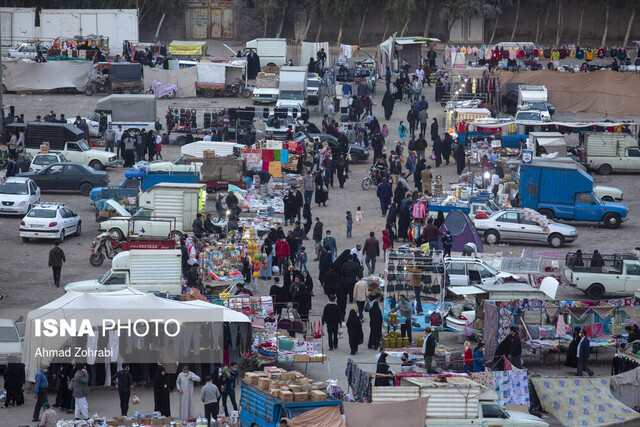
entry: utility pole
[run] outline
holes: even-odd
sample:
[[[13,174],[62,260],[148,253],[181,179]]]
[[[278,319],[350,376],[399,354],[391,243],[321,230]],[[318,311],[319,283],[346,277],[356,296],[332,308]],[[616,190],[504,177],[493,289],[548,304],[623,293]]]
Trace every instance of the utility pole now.
[[[4,121],[5,117],[4,115],[3,92],[3,86],[2,79],[3,75],[2,62],[2,56],[0,53],[0,134],[1,136],[4,132]],[[1,27],[0,29],[0,35],[1,33]],[[0,28],[1,26],[1,21],[0,23]],[[1,48],[1,43],[0,45],[0,50]]]

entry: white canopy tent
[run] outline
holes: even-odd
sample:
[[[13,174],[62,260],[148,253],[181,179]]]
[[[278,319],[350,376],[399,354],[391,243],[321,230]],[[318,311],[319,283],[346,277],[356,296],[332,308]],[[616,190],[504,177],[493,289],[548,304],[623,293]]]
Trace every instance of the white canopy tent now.
[[[154,295],[128,288],[120,291],[101,293],[69,292],[57,299],[29,313],[27,317],[24,347],[22,360],[26,368],[27,378],[32,382],[41,363],[49,362],[50,357],[36,357],[36,349],[59,349],[70,339],[65,336],[35,336],[35,320],[53,319],[70,321],[75,319],[78,324],[85,319],[89,320],[92,328],[102,327],[104,318],[125,322],[132,320],[172,319],[181,324],[188,323],[250,323],[250,319],[245,315],[225,307],[202,301],[176,301],[158,297]]]

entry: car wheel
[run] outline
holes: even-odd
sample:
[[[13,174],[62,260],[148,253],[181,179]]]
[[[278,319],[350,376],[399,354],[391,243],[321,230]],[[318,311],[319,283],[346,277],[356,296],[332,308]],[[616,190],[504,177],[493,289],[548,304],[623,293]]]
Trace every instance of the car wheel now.
[[[554,233],[548,238],[548,242],[551,247],[556,248],[563,246],[564,242],[564,238],[561,234]]]
[[[615,202],[614,198],[610,196],[605,196],[601,198],[602,201],[609,202]]]
[[[621,223],[621,219],[619,215],[615,213],[608,213],[604,216],[603,221],[606,227],[611,229],[615,229],[619,227]]]
[[[206,89],[204,92],[204,96],[208,98],[213,98],[215,94],[213,89]]]
[[[553,219],[554,217],[553,211],[552,211],[549,209],[540,209],[538,212],[549,219]]]
[[[22,241],[26,243],[27,242],[29,242],[30,238],[26,237],[22,237]]]
[[[97,254],[91,254],[90,257],[90,264],[95,267],[101,266],[103,264],[105,256],[101,254],[95,255]]]
[[[367,177],[365,178],[364,178],[361,185],[363,190],[369,190],[371,187],[372,181],[371,183],[371,178]]]
[[[359,155],[356,153],[351,153],[351,159],[350,163],[352,164],[356,164],[360,162]]]
[[[86,196],[90,195],[92,188],[93,190],[93,185],[89,183],[85,182],[80,185],[79,190],[82,195]]]
[[[182,240],[183,235],[180,231],[176,230],[174,230],[170,232],[169,238],[177,243],[180,243],[181,238]]]
[[[605,289],[603,285],[598,283],[594,283],[596,284],[592,284],[587,290],[586,293],[589,298],[594,299],[599,299],[603,297],[605,292]]]
[[[65,236],[65,231],[63,230],[61,230],[59,237],[59,239],[58,239],[60,243],[64,242]]]
[[[487,244],[491,245],[495,245],[499,243],[500,242],[500,238],[499,233],[495,230],[490,230],[485,233],[485,240]]]
[[[75,234],[75,236],[80,236],[81,234],[81,222],[82,221],[78,222]]]
[[[105,168],[103,164],[98,160],[92,160],[89,164],[89,166],[96,170],[104,170]]]
[[[95,92],[92,84],[90,84],[85,88],[84,93],[86,96],[92,96],[94,93]]]
[[[109,235],[110,235],[115,239],[118,241],[120,241],[124,240],[124,233],[119,229],[114,227],[108,230]]]
[[[612,173],[612,169],[611,165],[607,164],[602,164],[598,169],[598,173],[601,175],[609,175]]]

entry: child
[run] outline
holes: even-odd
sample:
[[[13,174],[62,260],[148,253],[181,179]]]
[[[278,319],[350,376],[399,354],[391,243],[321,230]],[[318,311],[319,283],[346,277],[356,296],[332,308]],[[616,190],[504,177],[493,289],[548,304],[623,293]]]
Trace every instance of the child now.
[[[386,139],[389,135],[389,131],[386,125],[387,124],[383,124],[383,126],[381,130],[381,133],[384,139],[386,140]]]
[[[352,229],[353,219],[352,215],[350,211],[347,211],[346,213],[347,229],[347,238],[351,238],[352,236]]]
[[[443,244],[443,252],[444,252],[443,256],[451,256],[451,252],[453,241],[453,239],[450,231],[447,231],[446,234],[441,240]]]
[[[356,220],[356,223],[361,224],[362,222],[362,220],[363,214],[360,206],[357,207],[355,222]]]
[[[162,137],[158,134],[155,141],[155,157],[156,161],[158,159],[162,160],[162,154],[161,156],[162,146]]]
[[[306,247],[302,246],[300,252],[299,257],[300,271],[304,271],[308,269],[306,265],[308,257],[307,256],[306,251]]]
[[[471,348],[471,345],[469,341],[465,341],[464,344],[464,371],[467,375],[474,371],[473,370],[473,352]]]

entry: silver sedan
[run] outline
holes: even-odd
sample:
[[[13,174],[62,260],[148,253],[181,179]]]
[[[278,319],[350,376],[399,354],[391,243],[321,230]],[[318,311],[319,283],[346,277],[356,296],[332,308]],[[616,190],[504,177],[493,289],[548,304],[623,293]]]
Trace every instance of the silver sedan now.
[[[493,245],[503,242],[545,243],[555,248],[561,247],[566,243],[574,242],[578,236],[578,232],[575,227],[554,222],[543,217],[536,212],[529,209],[507,209],[493,214],[485,219],[474,219],[474,223],[478,232],[488,244]]]

